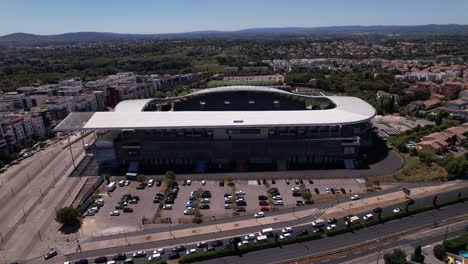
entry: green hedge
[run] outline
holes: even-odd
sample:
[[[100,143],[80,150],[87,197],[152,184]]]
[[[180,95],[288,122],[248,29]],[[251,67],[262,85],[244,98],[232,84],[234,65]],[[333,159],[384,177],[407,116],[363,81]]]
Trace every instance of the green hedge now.
[[[464,234],[457,237],[447,240],[443,243],[443,245],[447,250],[449,252],[457,255],[459,250],[464,250],[468,244],[468,234]]]

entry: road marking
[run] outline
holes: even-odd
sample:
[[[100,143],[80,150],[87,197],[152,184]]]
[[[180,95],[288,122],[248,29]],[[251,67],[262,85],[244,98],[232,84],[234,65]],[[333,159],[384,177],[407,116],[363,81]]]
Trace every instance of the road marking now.
[[[430,245],[425,245],[427,246],[423,246],[422,249],[428,248],[432,246]]]
[[[321,261],[323,262],[327,262],[331,260],[329,259],[325,260]]]
[[[337,258],[343,258],[347,257],[347,255],[343,255],[339,257]]]
[[[375,247],[371,247],[367,249],[369,249],[369,250],[377,248]]]
[[[354,254],[359,254],[363,252],[361,251],[357,251],[357,252],[352,253]]]

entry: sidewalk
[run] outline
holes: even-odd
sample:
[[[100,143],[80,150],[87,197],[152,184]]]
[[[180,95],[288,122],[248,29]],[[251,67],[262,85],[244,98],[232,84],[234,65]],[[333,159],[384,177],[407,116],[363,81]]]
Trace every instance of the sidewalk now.
[[[121,238],[117,238],[93,242],[85,242],[81,243],[81,248],[83,252],[121,246],[132,245],[150,242],[169,240],[176,238],[188,237],[196,235],[215,233],[226,231],[236,230],[256,226],[263,226],[305,218],[324,211],[313,207],[312,209],[304,210],[293,213],[287,213],[263,218],[229,222],[204,226],[150,234],[149,235],[127,236]],[[348,214],[351,211],[355,213],[371,209],[378,206],[384,206],[405,201],[404,194],[400,191],[355,201],[343,203],[329,209],[323,217],[336,217]],[[442,192],[460,188],[461,185],[468,186],[468,183],[454,182],[436,186],[413,188],[411,197],[417,198],[432,195],[438,192]],[[76,247],[63,251],[64,255],[76,253]]]

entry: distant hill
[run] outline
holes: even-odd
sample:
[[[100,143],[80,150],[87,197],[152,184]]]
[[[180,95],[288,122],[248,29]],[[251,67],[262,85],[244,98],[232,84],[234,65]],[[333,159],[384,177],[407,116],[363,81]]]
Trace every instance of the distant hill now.
[[[468,35],[468,25],[448,24],[450,25],[431,25],[409,26],[343,26],[321,27],[295,27],[273,28],[252,28],[234,31],[214,31],[212,30],[181,33],[159,34],[124,34],[101,32],[79,32],[54,35],[38,35],[23,33],[14,33],[0,37],[0,45],[5,46],[35,46],[84,43],[115,41],[142,40],[172,39],[197,38],[223,38],[234,37],[238,38],[249,37],[249,38],[270,36],[287,36],[329,34],[400,34],[404,35],[411,34],[429,34],[438,35],[445,34]]]

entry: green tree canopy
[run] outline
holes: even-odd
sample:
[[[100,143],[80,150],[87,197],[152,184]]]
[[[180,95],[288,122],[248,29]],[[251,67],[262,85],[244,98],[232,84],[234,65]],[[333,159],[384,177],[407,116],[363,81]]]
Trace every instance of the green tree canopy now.
[[[64,207],[60,209],[57,211],[55,220],[59,223],[65,225],[70,226],[79,223],[79,219],[80,213],[78,209],[70,206],[71,207]]]

